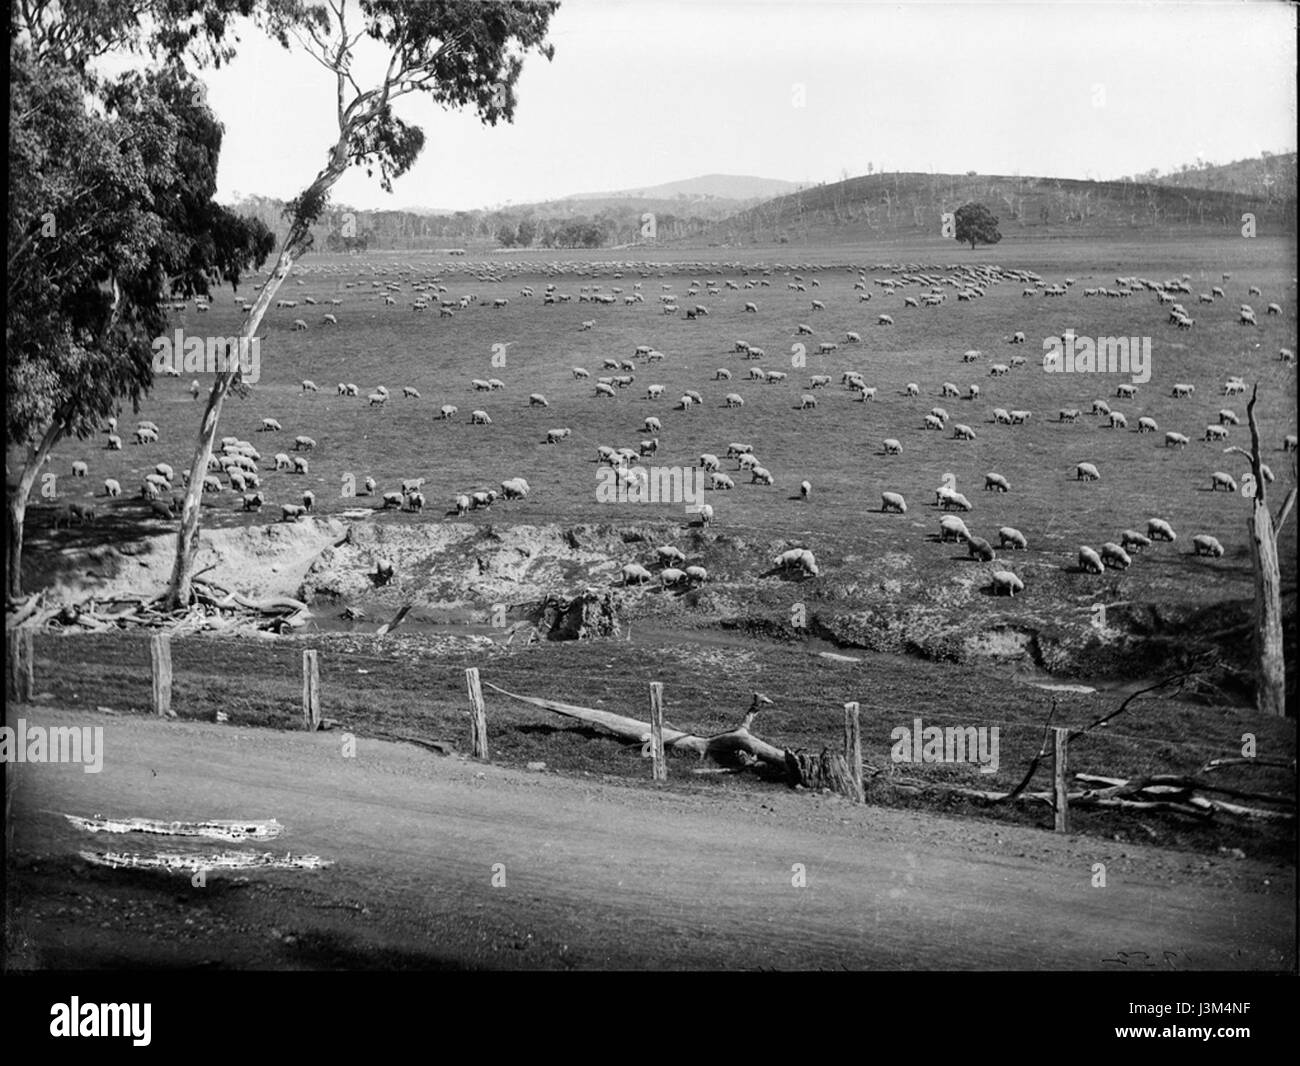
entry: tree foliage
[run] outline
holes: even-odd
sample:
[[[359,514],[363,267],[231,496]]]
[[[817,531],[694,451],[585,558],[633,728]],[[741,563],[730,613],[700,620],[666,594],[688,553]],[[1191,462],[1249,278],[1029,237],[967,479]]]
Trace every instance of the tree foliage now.
[[[998,229],[999,220],[982,203],[970,202],[958,208],[955,214],[955,239],[962,243],[969,243],[972,250],[979,244],[993,245],[999,242],[1002,236]]]

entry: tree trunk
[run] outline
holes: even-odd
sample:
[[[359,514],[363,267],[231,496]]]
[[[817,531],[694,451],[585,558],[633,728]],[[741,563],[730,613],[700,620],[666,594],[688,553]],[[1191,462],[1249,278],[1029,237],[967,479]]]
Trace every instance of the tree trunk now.
[[[60,417],[56,415],[35,449],[28,446],[25,464],[16,487],[10,491],[8,501],[7,544],[6,556],[7,574],[6,586],[8,598],[14,599],[23,596],[21,570],[24,535],[25,512],[31,490],[52,448],[64,435],[65,427]]]
[[[1251,465],[1255,487],[1250,524],[1251,541],[1255,578],[1256,618],[1256,708],[1263,715],[1285,716],[1285,665],[1283,647],[1282,609],[1275,527],[1268,508],[1262,469],[1260,437],[1255,412],[1258,388],[1257,382],[1247,407],[1248,421],[1251,433]]]
[[[167,605],[172,610],[188,606],[192,596],[192,583],[199,545],[200,500],[224,399],[236,374],[236,370],[224,370],[218,373],[209,396],[190,470],[190,477],[183,505],[173,572],[167,596]],[[265,284],[241,330],[241,339],[252,339],[277,292],[290,272],[297,257],[308,245],[310,221],[304,217],[300,206],[279,254],[275,270]],[[350,125],[332,148],[330,161],[299,200],[299,204],[318,204],[346,169],[348,144],[351,133]]]

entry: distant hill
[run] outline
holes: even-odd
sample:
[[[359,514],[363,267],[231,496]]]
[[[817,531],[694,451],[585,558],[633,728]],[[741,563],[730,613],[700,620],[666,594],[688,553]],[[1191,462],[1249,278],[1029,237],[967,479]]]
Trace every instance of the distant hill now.
[[[1296,231],[1296,199],[1275,195],[1276,184],[1257,194],[1125,181],[1106,182],[1021,176],[892,173],[871,175],[813,187],[757,205],[710,225],[701,236],[711,243],[833,242],[911,236],[940,231],[942,215],[969,201],[983,202],[999,219],[1003,237],[1116,236],[1137,232],[1236,231],[1243,213],[1254,212],[1260,229]]]
[[[1264,153],[1261,157],[1221,165],[1202,167],[1188,166],[1163,176],[1134,175],[1134,179],[1174,187],[1228,192],[1260,196],[1266,198],[1295,199],[1297,190],[1297,153],[1281,154]]]
[[[764,200],[795,191],[801,183],[789,181],[751,176],[712,174],[646,187],[611,192],[574,194],[561,199],[584,200],[647,199],[656,200],[698,200],[717,199],[743,201]]]

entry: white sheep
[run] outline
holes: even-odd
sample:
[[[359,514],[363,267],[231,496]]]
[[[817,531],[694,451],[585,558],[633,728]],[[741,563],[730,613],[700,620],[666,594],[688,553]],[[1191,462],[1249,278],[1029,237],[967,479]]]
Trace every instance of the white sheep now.
[[[940,517],[940,542],[952,540],[963,541],[969,537],[969,530],[962,519],[954,515],[945,515]]]
[[[936,416],[931,414],[925,416],[924,420],[923,429],[930,430],[942,431],[944,428],[944,422]]]
[[[572,368],[573,377],[576,379],[585,379],[590,377],[589,371],[584,368],[576,366]]]
[[[700,524],[705,527],[712,522],[714,517],[714,511],[712,505],[708,504],[699,505]]]
[[[919,384],[912,382],[906,384],[904,391],[904,394],[908,396],[919,396]]]
[[[1078,554],[1078,564],[1081,570],[1087,573],[1101,574],[1105,569],[1101,558],[1095,550],[1087,546],[1080,546]]]
[[[976,439],[976,434],[971,426],[964,424],[956,424],[954,427],[953,439],[970,440]]]
[[[901,494],[891,491],[886,491],[881,494],[882,505],[881,512],[894,511],[900,514],[905,514],[907,510],[907,506],[904,498]]]
[[[1203,439],[1205,441],[1222,441],[1228,439],[1228,427],[1218,424],[1207,425]]]
[[[454,405],[443,405],[440,409],[439,413],[437,417],[441,420],[448,420],[458,413],[458,408]]]
[[[1135,530],[1127,529],[1122,532],[1120,544],[1124,549],[1140,550],[1151,546],[1152,542],[1150,538]]]
[[[809,393],[801,394],[800,402],[798,406],[798,410],[815,409],[818,405],[817,397]]]
[[[292,460],[292,472],[296,474],[305,475],[309,472],[309,465],[307,459],[295,456]]]
[[[689,581],[697,583],[705,583],[708,579],[708,575],[707,571],[704,567],[697,565],[685,567],[685,573]]]
[[[985,490],[990,491],[1009,492],[1010,486],[1008,480],[1001,474],[991,472],[986,474]]]
[[[995,424],[1011,424],[1011,415],[1006,409],[1000,408],[995,408],[992,413],[992,418]]]
[[[1114,411],[1109,416],[1108,428],[1114,429],[1119,428],[1125,429],[1128,428],[1127,417],[1120,412]]]
[[[1158,428],[1158,424],[1154,419],[1148,416],[1141,416],[1138,421],[1137,433],[1157,432]]]
[[[1169,523],[1165,520],[1157,518],[1150,518],[1147,524],[1147,534],[1152,541],[1159,539],[1171,542],[1176,541],[1176,534]]]
[[[106,496],[117,497],[121,495],[121,486],[119,481],[115,479],[110,478],[104,480],[104,492]]]
[[[492,420],[486,411],[480,409],[471,412],[471,424],[478,425],[488,425],[492,424]]]
[[[1014,549],[1027,550],[1028,546],[1026,536],[1014,527],[1005,526],[999,528],[999,546],[1005,548],[1009,546]]]
[[[714,380],[732,380],[732,372],[726,368],[718,368],[715,374]]]
[[[1004,376],[1010,373],[1010,366],[1006,364],[1002,364],[992,364],[990,367],[990,376]]]
[[[1240,424],[1238,416],[1230,409],[1221,409],[1218,413],[1218,417],[1220,425],[1226,425],[1230,424],[1236,426]]]
[[[1019,577],[1010,571],[995,571],[992,575],[992,590],[994,595],[1001,595],[1004,591],[1013,598],[1016,592],[1023,592],[1025,586]]]
[[[884,455],[902,455],[902,446],[899,440],[892,438],[888,438],[883,441]]]
[[[1113,542],[1107,542],[1102,545],[1100,554],[1105,566],[1115,569],[1127,569],[1131,564],[1131,558],[1128,554],[1120,545]]]
[[[954,383],[948,382],[944,382],[941,387],[941,396],[946,397],[950,396],[957,397],[961,394],[958,386]]]
[[[876,323],[881,326],[894,326],[894,321],[891,315],[887,314],[880,314]]]
[[[1076,467],[1076,480],[1087,480],[1092,481],[1100,479],[1100,475],[1096,466],[1091,463],[1085,462],[1079,463]]]
[[[1195,392],[1195,385],[1186,383],[1175,383],[1172,388],[1171,394],[1173,398],[1189,398]]]
[[[713,472],[720,469],[720,461],[718,457],[711,453],[704,453],[700,455],[698,465],[707,472]]]
[[[621,570],[624,585],[637,584],[648,582],[653,579],[650,571],[638,563],[630,563],[623,566]]]
[[[665,391],[665,386],[661,384],[653,384],[647,387],[647,398],[653,400],[661,398]]]
[[[505,500],[526,498],[530,492],[530,487],[526,479],[518,477],[505,480],[501,484],[501,495]]]
[[[1134,398],[1138,389],[1137,385],[1120,383],[1117,387],[1116,392],[1116,398],[1126,398],[1130,399]]]
[[[673,563],[679,563],[684,564],[687,558],[684,552],[674,546],[663,546],[657,549],[657,554],[661,563],[665,565]]]
[[[736,393],[730,393],[725,398],[725,406],[729,408],[736,408],[743,407],[745,402],[742,396]]]
[[[728,474],[715,472],[710,475],[710,487],[715,490],[730,490],[735,488],[735,481]]]
[[[772,474],[766,468],[759,466],[755,466],[752,470],[751,484],[772,485],[774,480]]]
[[[388,401],[388,397],[387,393],[373,392],[367,396],[368,406],[383,406]]]
[[[980,397],[981,391],[979,384],[971,384],[968,389],[968,394],[967,398],[972,401],[976,400]]]
[[[936,493],[940,497],[938,501],[946,511],[955,507],[967,512],[973,511],[973,505],[963,494],[946,488],[940,493]]]
[[[1193,537],[1194,554],[1210,556],[1216,558],[1223,557],[1224,549],[1221,543],[1214,537],[1207,534],[1198,534]]]
[[[1060,409],[1058,416],[1059,422],[1077,422],[1081,415],[1080,409]]]
[[[1109,405],[1103,400],[1098,399],[1093,401],[1092,408],[1092,413],[1101,415],[1105,417],[1109,416],[1111,412]]]
[[[1234,478],[1226,472],[1218,471],[1211,474],[1212,486],[1212,491],[1216,491],[1221,487],[1230,492],[1236,492],[1238,487]]]
[[[1185,447],[1189,442],[1189,438],[1181,433],[1170,431],[1165,433],[1165,447]]]

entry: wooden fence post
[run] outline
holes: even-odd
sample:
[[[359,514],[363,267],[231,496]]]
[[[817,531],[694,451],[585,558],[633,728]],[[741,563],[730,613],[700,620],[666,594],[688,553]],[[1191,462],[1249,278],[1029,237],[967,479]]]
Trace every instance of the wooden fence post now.
[[[172,667],[170,649],[170,635],[164,633],[154,635],[150,641],[152,677],[152,693],[154,712],[161,717],[176,717],[171,705],[172,689]]]
[[[1069,832],[1068,823],[1067,749],[1070,730],[1065,727],[1053,727],[1054,741],[1053,782],[1053,797],[1055,813],[1054,831],[1064,833]]]
[[[845,702],[845,739],[844,752],[855,792],[855,802],[863,803],[865,799],[862,771],[862,758],[859,711],[859,702]]]
[[[23,628],[16,628],[8,632],[7,690],[11,698],[18,703],[28,703],[32,699],[34,687],[34,659],[32,630]]]
[[[488,756],[488,744],[485,708],[481,688],[478,669],[472,667],[466,669],[467,686],[471,709],[471,721],[470,736],[472,757],[486,760]]]
[[[659,682],[650,682],[650,752],[652,763],[652,780],[663,781],[667,779],[667,768],[663,742],[663,684]]]
[[[308,731],[318,731],[321,723],[320,694],[320,687],[317,650],[303,650],[303,675],[302,702],[304,725]]]

